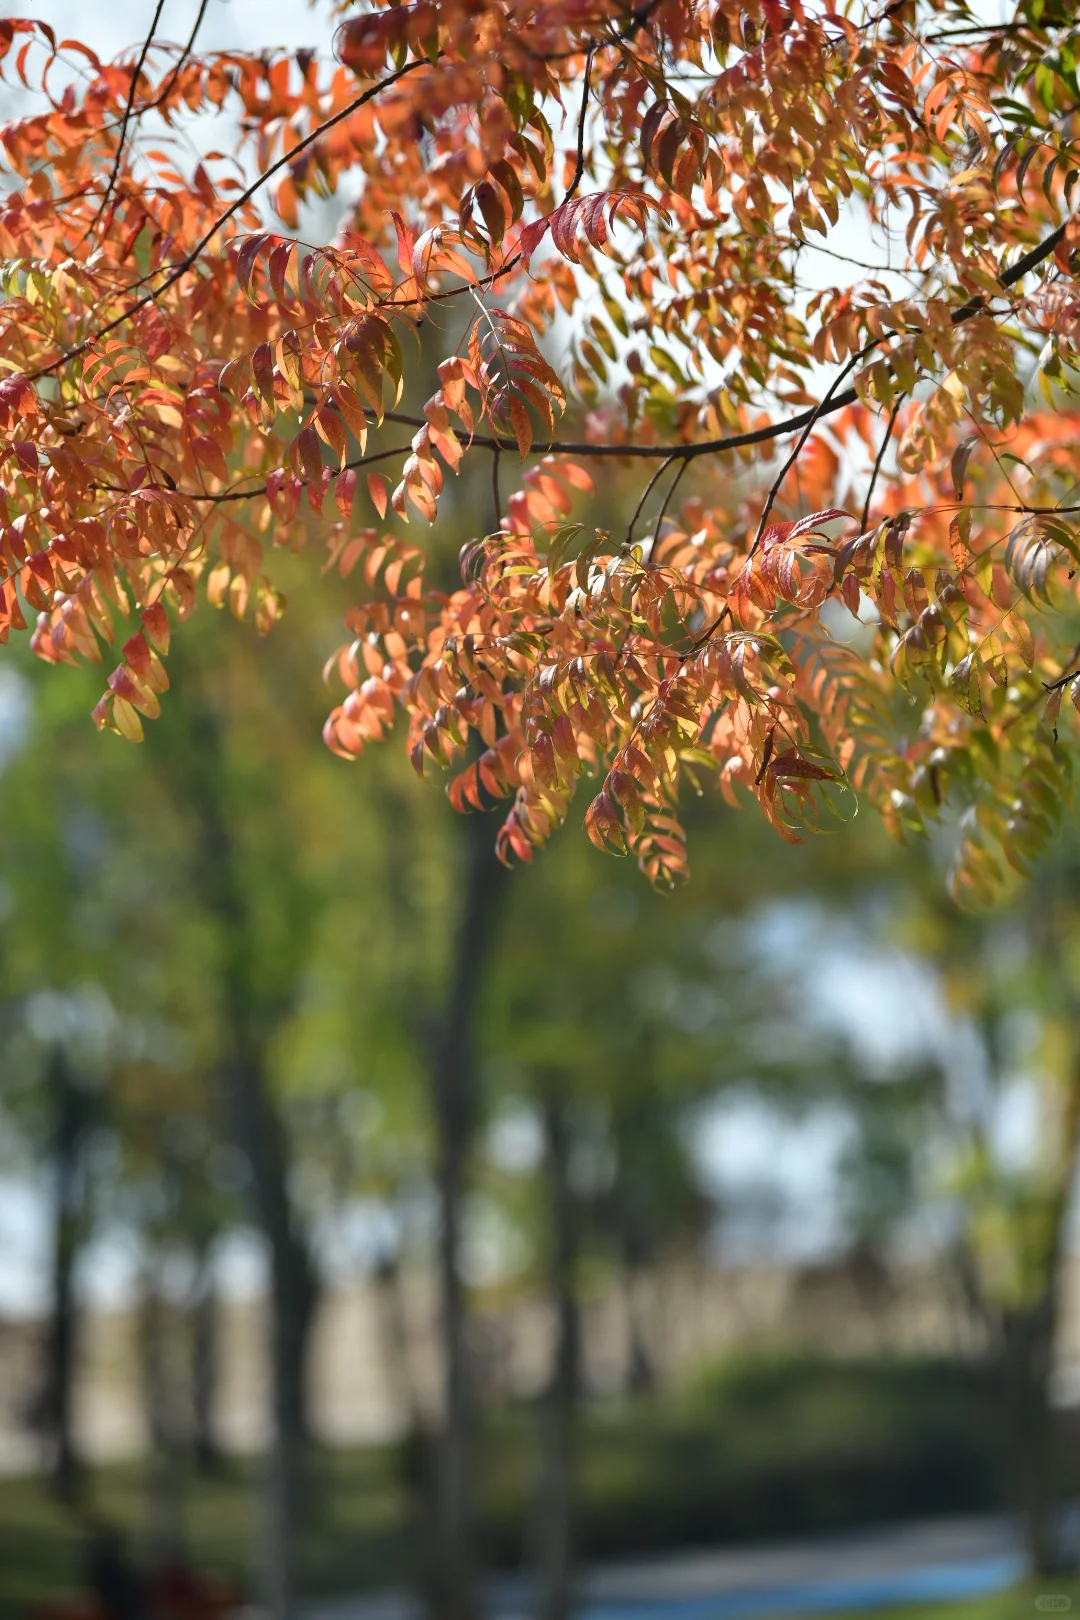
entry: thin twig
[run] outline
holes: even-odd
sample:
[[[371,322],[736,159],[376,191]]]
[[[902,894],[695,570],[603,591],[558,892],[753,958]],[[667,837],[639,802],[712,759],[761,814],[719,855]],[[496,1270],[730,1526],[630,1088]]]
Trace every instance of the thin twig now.
[[[845,366],[837,375],[820,404],[812,410],[796,443],[778,472],[769,491],[748,556],[753,556],[757,549],[765,532],[767,521],[778,493],[788,473],[797,460],[815,424],[828,409],[831,397],[839,385],[866,356],[875,344],[869,344],[851,356]]]
[[[167,99],[193,49],[208,7],[209,0],[202,0],[189,37],[165,86],[153,100],[140,110],[140,114],[154,109]]]
[[[901,394],[894,405],[889,418],[883,438],[875,459],[860,521],[860,532],[864,533],[867,529],[872,498],[876,484],[891,437],[900,408],[906,396]]]
[[[688,467],[689,463],[684,460],[681,465],[665,496],[664,500],[654,526],[654,545],[660,538],[661,527],[668,507]]]
[[[252,488],[213,493],[180,489],[170,485],[142,484],[140,490],[152,489],[163,490],[194,502],[209,504],[223,504],[241,501],[266,495],[265,481]],[[367,454],[344,463],[338,471],[353,470],[410,453],[411,445],[406,444]],[[131,490],[109,484],[95,483],[90,488],[122,494],[134,494]],[[302,487],[307,487],[309,480],[305,480]]]
[[[629,547],[633,544],[633,532],[642,511],[654,487],[676,458],[675,456],[669,456],[652,475],[639,499],[629,522],[627,532],[625,544]]]
[[[1042,685],[1047,692],[1052,692],[1063,688],[1080,675],[1080,670],[1075,667],[1070,667],[1067,672],[1052,682],[1043,682]],[[1079,643],[1067,661],[1068,665],[1075,666],[1077,658],[1080,657],[1080,645]]]
[[[925,44],[937,43],[947,39],[970,36],[974,34],[1005,35],[1014,35],[1029,31],[1030,27],[1026,22],[1004,22],[993,24],[977,24],[940,31],[926,36]]]
[[[495,531],[501,530],[503,518],[499,478],[500,462],[502,453],[501,448],[495,447],[492,457],[492,488],[495,518]]]
[[[575,172],[563,201],[568,201],[574,196],[584,174],[585,160],[584,144],[585,140],[585,130],[590,90],[591,71],[596,45],[591,43],[586,54],[581,101],[578,117]]]
[[[685,662],[709,642],[716,631],[730,615],[730,607],[726,602],[719,615],[699,634],[688,651],[680,656],[680,662]]]
[[[92,235],[99,221],[107,208],[120,170],[129,122],[131,118],[138,83],[164,8],[165,0],[158,0],[149,33],[144,40],[138,60],[131,77],[126,105],[121,123],[113,166],[100,204],[90,224],[85,231],[83,240]]]
[[[598,44],[594,42],[587,49],[581,105],[579,112],[576,147],[577,158],[575,173],[562,199],[563,204],[572,200],[583,178],[585,163],[584,148],[585,126],[590,90],[591,62]],[[481,278],[473,285],[428,295],[424,298],[411,300],[395,307],[404,308],[410,305],[445,300],[459,295],[461,291],[468,290],[474,293],[485,290],[517,268],[521,261],[522,255],[519,249],[496,270]]]

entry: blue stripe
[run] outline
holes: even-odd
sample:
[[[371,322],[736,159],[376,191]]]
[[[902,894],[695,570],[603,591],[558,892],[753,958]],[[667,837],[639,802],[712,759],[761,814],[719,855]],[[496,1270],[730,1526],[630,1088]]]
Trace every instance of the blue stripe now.
[[[577,1609],[578,1620],[751,1620],[765,1616],[835,1613],[925,1603],[957,1601],[999,1592],[1023,1578],[1026,1562],[1020,1554],[1008,1554],[980,1560],[929,1566],[860,1577],[738,1590],[664,1600],[651,1599],[588,1603]],[[504,1602],[511,1593],[504,1587],[498,1610],[504,1613],[518,1606]]]

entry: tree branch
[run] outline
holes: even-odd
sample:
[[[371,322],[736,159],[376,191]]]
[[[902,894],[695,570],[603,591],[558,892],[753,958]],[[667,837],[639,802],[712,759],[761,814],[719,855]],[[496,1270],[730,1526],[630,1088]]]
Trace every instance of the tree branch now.
[[[265,481],[254,487],[241,490],[234,489],[216,493],[179,489],[172,485],[152,484],[142,484],[141,489],[167,489],[169,493],[178,495],[191,501],[206,504],[224,504],[242,501],[266,495]],[[410,443],[363,455],[347,462],[337,471],[354,470],[400,456],[407,456],[411,449]],[[101,490],[121,494],[136,493],[124,487],[98,483],[90,486],[93,490]],[[302,486],[306,488],[310,480],[304,480]]]
[[[190,272],[213,237],[254,195],[265,182],[321,137],[324,133],[354,113],[380,93],[419,68],[432,65],[426,57],[408,63],[371,87],[310,132],[273,163],[224,210],[184,259],[169,273],[161,284],[140,297],[95,332],[48,364],[27,375],[26,380],[32,382],[51,374],[82,354],[148,304],[155,301]]]
[[[83,240],[92,235],[99,221],[107,208],[120,170],[128,127],[131,117],[138,83],[164,8],[165,0],[158,0],[149,32],[143,43],[139,57],[132,74],[125,108],[121,123],[114,161],[101,202],[90,224],[84,233]]]
[[[1043,687],[1048,693],[1061,689],[1080,676],[1080,670],[1073,667],[1052,682],[1042,682]],[[1077,657],[1080,653],[1080,645],[1074,651],[1068,661],[1069,665],[1074,665]]]
[[[830,400],[835,390],[844,379],[866,356],[876,344],[876,340],[851,356],[845,366],[837,375],[820,404],[813,410],[795,445],[778,472],[769,491],[750,550],[749,555],[754,555],[765,531],[768,518],[785,477],[797,460],[815,423],[828,410]]]
[[[653,528],[653,548],[661,536],[661,529],[668,507],[673,499],[679,484],[686,472],[689,463],[683,461],[666,494]],[[650,549],[650,560],[652,553]]]
[[[874,490],[892,434],[899,411],[906,396],[901,394],[894,405],[880,446],[875,459],[860,521],[860,531],[865,532],[868,526],[870,509]]]
[[[575,195],[583,177],[585,164],[584,147],[585,127],[590,91],[590,79],[593,56],[598,47],[594,41],[587,49],[581,102],[578,121],[576,147],[577,158],[574,176],[562,199],[563,204],[570,201]],[[496,271],[490,273],[478,281],[473,290],[486,289],[515,269],[520,264],[522,255],[519,249]],[[433,295],[426,301],[443,300],[460,294],[465,288]],[[426,300],[414,300],[421,303]]]
[[[591,43],[586,54],[582,93],[577,130],[576,153],[576,165],[575,172],[563,201],[565,202],[574,196],[583,177],[585,165],[585,130],[589,98],[592,63],[596,45]]]
[[[629,522],[627,532],[625,544],[629,547],[633,541],[633,534],[635,527],[649,496],[657,483],[676,458],[670,455],[656,470],[650,478],[639,499]]]
[[[552,440],[546,447],[537,447],[532,454],[558,453],[587,458],[664,459],[671,457],[687,461],[703,455],[710,455],[769,442],[790,433],[797,433],[845,407],[857,402],[858,394],[853,386],[830,398],[828,393],[822,402],[791,417],[756,429],[712,439],[678,444],[603,444],[585,441]],[[1065,222],[999,277],[1002,286],[1011,287],[1051,255],[1068,229]],[[981,296],[959,307],[952,315],[952,324],[959,325],[983,309],[984,301]],[[515,442],[474,433],[470,442],[482,447],[514,450]],[[388,410],[384,419],[415,427],[427,426],[427,419]],[[862,351],[863,357],[884,340],[876,339]]]
[[[209,0],[202,0],[191,31],[187,40],[163,90],[150,102],[140,110],[140,114],[154,109],[167,99],[193,49],[208,7]]]

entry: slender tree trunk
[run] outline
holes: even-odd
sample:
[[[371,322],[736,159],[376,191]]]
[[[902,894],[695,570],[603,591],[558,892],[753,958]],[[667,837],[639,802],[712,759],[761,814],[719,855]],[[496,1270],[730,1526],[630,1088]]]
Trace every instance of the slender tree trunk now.
[[[437,1128],[437,1187],[440,1207],[439,1266],[444,1367],[442,1423],[435,1454],[428,1592],[431,1620],[471,1620],[476,1612],[472,1433],[473,1417],[466,1342],[466,1304],[460,1269],[461,1220],[475,1110],[474,1019],[484,968],[492,943],[495,906],[503,871],[492,851],[492,831],[489,818],[474,814],[462,822],[463,863],[460,910],[452,956],[450,986],[442,1022],[433,1043],[430,1070],[431,1100]]]
[[[202,1474],[208,1476],[220,1471],[221,1453],[217,1438],[216,1409],[218,1363],[219,1303],[214,1266],[214,1248],[212,1239],[201,1244],[196,1259],[196,1275],[191,1308],[191,1402],[192,1436],[196,1465]]]
[[[404,1430],[396,1452],[401,1482],[406,1496],[408,1525],[419,1567],[423,1567],[429,1530],[428,1517],[431,1504],[431,1476],[433,1452],[431,1424],[412,1372],[409,1333],[400,1257],[395,1254],[383,1257],[374,1274],[379,1306],[379,1323],[388,1383],[392,1398],[403,1418]]]
[[[269,1327],[272,1401],[272,1436],[267,1468],[263,1558],[265,1599],[271,1620],[291,1620],[296,1611],[297,1557],[304,1490],[303,1475],[308,1434],[307,1361],[318,1286],[305,1240],[296,1228],[288,1194],[285,1145],[282,1128],[270,1101],[261,1065],[248,1058],[231,1065],[226,1082],[235,1139],[245,1152],[251,1172],[250,1193],[253,1214],[269,1245],[271,1274],[270,1321]]]
[[[628,1348],[627,1381],[627,1393],[638,1395],[652,1391],[656,1381],[654,1368],[647,1344],[641,1316],[639,1283],[641,1270],[636,1258],[631,1252],[631,1244],[624,1245],[622,1272]]]
[[[379,1319],[388,1386],[393,1399],[403,1417],[406,1434],[414,1434],[424,1426],[422,1405],[412,1370],[409,1329],[405,1304],[401,1261],[397,1254],[383,1258],[374,1273],[378,1301]]]
[[[138,1311],[138,1343],[143,1396],[150,1441],[143,1506],[146,1514],[146,1538],[153,1566],[158,1570],[183,1561],[184,1544],[182,1490],[180,1475],[179,1439],[171,1349],[171,1327],[166,1308],[156,1284],[153,1257],[144,1277]]]
[[[73,1433],[73,1402],[77,1357],[78,1315],[74,1289],[74,1272],[79,1244],[81,1223],[80,1152],[83,1117],[82,1101],[64,1053],[56,1046],[49,1059],[49,1078],[53,1102],[54,1216],[52,1256],[52,1303],[47,1339],[43,1408],[45,1425],[51,1448],[51,1473],[54,1492],[65,1502],[75,1501],[81,1492],[82,1474]]]
[[[458,1265],[462,1197],[464,1188],[467,1133],[458,1120],[443,1118],[440,1132],[438,1178],[440,1206],[440,1272],[444,1377],[442,1425],[434,1459],[432,1545],[433,1620],[468,1620],[474,1607],[473,1511],[470,1446],[471,1436],[471,1395],[468,1380],[464,1293]]]
[[[575,1276],[578,1256],[578,1214],[569,1179],[570,1124],[568,1107],[557,1083],[553,1081],[544,1102],[546,1162],[551,1214],[550,1292],[556,1320],[554,1365],[545,1410],[537,1542],[538,1613],[541,1620],[566,1620],[572,1609],[574,1490],[576,1441],[576,1412],[580,1375],[581,1328]]]
[[[1015,1460],[1016,1492],[1023,1522],[1025,1541],[1032,1574],[1053,1574],[1059,1562],[1057,1523],[1059,1504],[1059,1483],[1054,1431],[1054,1414],[1049,1401],[1049,1384],[1057,1314],[1057,1285],[1055,1281],[1034,1306],[1007,1311],[1003,1325],[1003,1362],[1012,1454]]]
[[[1060,1314],[1060,1295],[1065,1232],[1080,1149],[1080,1052],[1074,1058],[1065,1105],[1055,1176],[1045,1217],[1045,1250],[1041,1264],[1042,1288],[1033,1302],[1004,1311],[1002,1321],[1002,1345],[1005,1388],[1018,1500],[1023,1521],[1028,1557],[1033,1574],[1051,1574],[1060,1568],[1059,1521],[1061,1509],[1061,1483],[1056,1441],[1056,1421],[1050,1398],[1054,1346]]]
[[[268,1244],[271,1272],[269,1339],[272,1398],[272,1436],[265,1483],[262,1565],[265,1605],[271,1620],[294,1620],[297,1598],[297,1564],[307,1431],[306,1377],[309,1340],[317,1295],[315,1272],[305,1237],[297,1228],[288,1192],[288,1154],[284,1130],[273,1101],[266,1067],[267,1039],[287,1011],[287,1000],[267,1001],[258,988],[254,923],[245,899],[224,790],[226,764],[218,717],[206,701],[191,709],[192,749],[183,757],[178,789],[184,793],[200,828],[199,875],[208,909],[217,921],[222,939],[221,992],[226,1051],[222,1065],[224,1103],[232,1140],[244,1155],[249,1169],[248,1197],[253,1219]],[[175,773],[177,756],[169,755]]]
[[[270,1098],[259,1047],[256,1056],[243,1054],[226,1068],[225,1087],[234,1140],[244,1153],[250,1170],[249,1200],[254,1220],[267,1241],[270,1256],[269,1343],[272,1413],[270,1450],[266,1465],[262,1557],[265,1605],[271,1620],[293,1620],[297,1603],[297,1575],[308,1433],[307,1361],[317,1296],[317,1280],[304,1235],[297,1230],[288,1192],[287,1158],[283,1128]]]

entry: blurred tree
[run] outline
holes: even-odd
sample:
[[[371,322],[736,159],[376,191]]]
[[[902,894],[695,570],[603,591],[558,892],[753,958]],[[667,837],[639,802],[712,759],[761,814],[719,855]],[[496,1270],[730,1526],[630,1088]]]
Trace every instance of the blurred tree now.
[[[289,1192],[289,1152],[286,1134],[272,1096],[269,1073],[269,1045],[294,1008],[308,924],[304,897],[289,883],[296,870],[288,858],[285,838],[265,872],[289,940],[281,959],[266,969],[263,932],[266,922],[252,884],[240,875],[243,858],[237,846],[244,826],[222,740],[220,715],[204,698],[186,695],[187,747],[173,734],[160,758],[194,823],[194,871],[204,903],[218,930],[220,955],[221,1073],[225,1107],[233,1139],[246,1160],[252,1214],[267,1243],[270,1260],[272,1429],[271,1494],[265,1560],[269,1606],[276,1620],[284,1620],[294,1609],[295,1549],[302,1504],[301,1461],[310,1426],[307,1399],[307,1354],[317,1295],[317,1271],[308,1240],[297,1218]]]
[[[975,922],[930,899],[920,919],[909,917],[906,931],[937,966],[958,1031],[942,1057],[942,1106],[951,1148],[950,1184],[959,1217],[957,1259],[968,1291],[1000,1359],[1016,1490],[1033,1569],[1050,1574],[1067,1554],[1060,1540],[1061,1470],[1052,1387],[1054,1346],[1060,1319],[1064,1248],[1080,1160],[1080,850],[1071,838],[1042,863],[1032,884],[1005,914]]]
[[[75,1264],[86,1219],[81,1147],[88,1120],[85,1091],[76,1084],[69,1060],[60,1042],[54,1045],[47,1059],[47,1090],[51,1097],[54,1125],[52,1143],[53,1179],[52,1309],[48,1333],[40,1415],[42,1426],[51,1438],[54,1450],[53,1473],[55,1488],[63,1500],[73,1501],[78,1493],[80,1472],[73,1429],[73,1392],[77,1345],[77,1317],[74,1286]]]
[[[577,1289],[581,1244],[581,1213],[572,1183],[573,1105],[567,1094],[564,1074],[552,1066],[538,1076],[545,1145],[545,1159],[550,1205],[549,1276],[555,1328],[553,1363],[545,1407],[543,1447],[537,1509],[539,1606],[540,1620],[564,1620],[573,1610],[573,1535],[577,1438],[575,1416],[581,1385],[581,1323]]]
[[[641,1384],[652,1376],[637,1286],[644,1269],[682,1246],[696,1247],[709,1223],[710,1206],[695,1170],[685,1135],[688,1111],[715,1086],[712,1062],[695,1029],[680,1026],[649,986],[699,963],[703,938],[719,898],[705,877],[692,893],[662,897],[643,889],[627,868],[610,867],[585,845],[559,838],[542,867],[518,874],[508,894],[502,948],[493,963],[487,1038],[493,1058],[488,1107],[524,1106],[538,1120],[542,1137],[543,1196],[517,1209],[549,1297],[554,1327],[552,1361],[546,1388],[532,1540],[540,1611],[547,1620],[559,1620],[572,1611],[579,1404],[584,1374],[580,1294],[582,1269],[590,1260],[621,1276],[628,1305],[628,1382]]]
[[[237,1167],[271,1255],[275,1427],[282,1440],[273,1470],[275,1512],[263,1545],[276,1605],[283,1613],[292,1600],[298,1514],[293,1462],[308,1428],[304,1364],[316,1291],[316,1267],[304,1214],[295,1201],[295,1138],[280,1096],[309,1084],[287,1061],[315,1057],[333,1035],[333,1017],[307,1005],[331,983],[333,995],[357,999],[355,916],[378,861],[371,818],[358,809],[350,778],[330,756],[318,752],[303,772],[291,770],[298,725],[309,726],[319,699],[305,664],[300,683],[241,632],[181,666],[168,723],[146,751],[107,750],[84,756],[86,688],[55,696],[34,680],[35,715],[2,810],[10,847],[21,850],[11,874],[13,918],[21,942],[12,991],[96,983],[112,1009],[118,1037],[108,1055],[110,1125],[121,1148],[123,1175],[111,1194],[113,1216],[140,1230],[145,1255],[182,1252],[193,1265],[190,1415],[203,1458],[213,1457],[213,1248],[223,1219],[234,1219]],[[154,1267],[147,1266],[144,1305],[147,1388],[161,1391],[162,1337]],[[72,1225],[58,1223],[58,1253],[64,1264],[54,1336],[70,1369]],[[50,1089],[26,1076],[24,1114],[42,1120],[36,1157],[44,1150]],[[319,636],[319,599],[312,592],[294,615],[296,637]],[[240,1158],[227,1159],[213,1115],[220,1104]],[[66,1189],[75,1130],[71,1107],[62,1114]],[[91,874],[72,882],[65,836]],[[290,1024],[307,1021],[307,1044],[288,1049]],[[151,1401],[151,1429],[165,1442],[159,1401]],[[327,975],[328,958],[339,951],[349,975]],[[85,807],[69,837],[70,806]]]
[[[441,1286],[444,1371],[443,1406],[435,1467],[430,1579],[432,1611],[441,1620],[466,1620],[475,1610],[474,1574],[475,1498],[472,1459],[472,1406],[476,1396],[470,1385],[463,1286],[461,1224],[469,1157],[477,1116],[477,1029],[479,1004],[494,946],[495,903],[505,874],[492,852],[490,831],[482,817],[466,820],[459,844],[458,913],[451,938],[444,1003],[430,1035],[429,1082],[437,1136],[436,1178],[439,1200],[439,1263]]]
[[[54,1485],[64,1501],[79,1495],[81,1477],[74,1426],[74,1387],[79,1357],[78,1260],[102,1213],[103,1179],[95,1173],[93,1148],[115,1129],[113,1099],[107,1082],[117,1061],[121,1033],[110,998],[127,969],[141,927],[132,897],[109,864],[108,840],[95,798],[103,779],[76,767],[77,746],[69,753],[73,724],[82,739],[86,687],[49,694],[32,716],[31,687],[12,670],[4,696],[23,720],[11,737],[0,817],[8,856],[3,865],[6,1004],[2,1032],[6,1050],[0,1102],[28,1164],[47,1165],[51,1223],[50,1314],[34,1418],[48,1439]],[[130,781],[130,764],[121,773]]]

